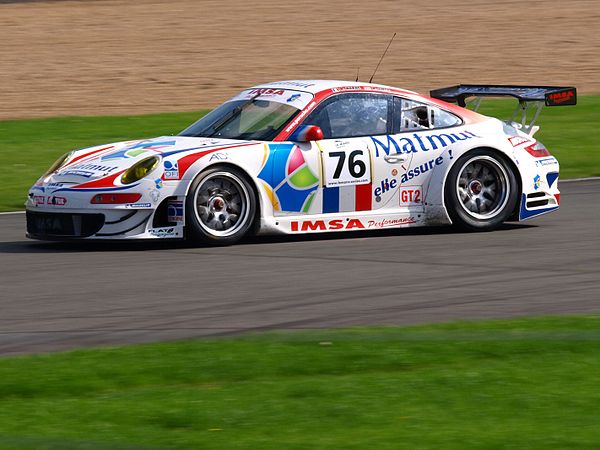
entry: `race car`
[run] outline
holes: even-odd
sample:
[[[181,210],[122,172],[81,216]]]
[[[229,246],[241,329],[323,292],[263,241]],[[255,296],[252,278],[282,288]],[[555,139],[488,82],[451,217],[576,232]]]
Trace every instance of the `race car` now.
[[[276,81],[244,90],[176,135],[114,143],[72,151],[58,159],[29,191],[27,202],[27,236],[36,239],[148,239],[187,238],[198,243],[222,245],[234,243],[248,234],[289,234],[413,227],[451,224],[471,231],[493,230],[506,221],[520,221],[556,210],[560,203],[558,162],[533,135],[539,127],[533,124],[543,106],[575,105],[577,89],[570,87],[478,85],[460,85],[431,91],[429,98],[407,90],[372,83],[313,80]],[[504,122],[475,112],[482,98],[488,96],[513,96],[519,101],[513,119]],[[527,111],[534,109],[534,119],[529,121]]]

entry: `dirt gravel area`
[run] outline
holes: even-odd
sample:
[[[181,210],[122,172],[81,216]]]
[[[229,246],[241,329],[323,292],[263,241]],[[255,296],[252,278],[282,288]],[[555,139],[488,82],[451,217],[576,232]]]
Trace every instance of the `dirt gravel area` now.
[[[109,0],[26,2],[0,0],[0,119],[64,115],[95,115],[193,110],[216,105],[243,87],[276,79],[354,79],[359,66],[362,80],[368,79],[393,32],[398,34],[374,81],[426,92],[432,88],[459,83],[573,84],[583,93],[600,92],[600,0],[528,0],[431,0],[424,2],[393,0],[373,0],[366,2],[307,0],[298,3],[287,0],[230,1],[216,0]]]

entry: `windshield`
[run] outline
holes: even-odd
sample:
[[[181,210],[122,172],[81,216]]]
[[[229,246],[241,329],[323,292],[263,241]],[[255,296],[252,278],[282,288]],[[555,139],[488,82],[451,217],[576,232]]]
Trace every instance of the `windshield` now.
[[[245,92],[215,109],[180,133],[181,136],[198,137],[213,137],[233,139],[261,140],[270,141],[274,139],[284,127],[298,113],[305,102],[297,101],[298,98],[307,94],[301,95],[292,93],[288,95],[290,91],[267,89],[256,89]]]

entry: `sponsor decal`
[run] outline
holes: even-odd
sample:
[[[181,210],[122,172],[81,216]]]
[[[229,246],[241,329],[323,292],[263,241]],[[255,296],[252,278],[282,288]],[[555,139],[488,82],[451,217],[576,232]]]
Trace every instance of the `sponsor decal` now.
[[[304,82],[294,81],[279,81],[281,82],[277,82],[271,83],[275,85],[292,86],[296,87],[307,88],[313,86],[315,86],[315,83]]]
[[[163,183],[162,179],[158,178],[154,180],[155,185],[156,189],[162,189],[163,185]]]
[[[67,204],[67,200],[65,197],[51,196],[53,197],[48,197],[47,202],[48,205],[60,206],[64,206]]]
[[[170,227],[168,228],[158,228],[149,230],[150,234],[157,237],[172,237],[177,235],[177,234],[174,227]]]
[[[316,106],[316,102],[315,101],[311,101],[308,105],[288,126],[285,130],[286,133],[288,133],[298,125],[304,118],[307,114],[311,112],[314,107]]]
[[[372,137],[371,138],[375,146],[375,156],[378,157],[391,154],[410,153],[415,153],[421,151],[428,151],[442,149],[457,142],[481,137],[469,131],[457,133],[442,133],[425,136],[421,134],[415,133],[411,135],[398,135],[394,136],[386,135],[387,142],[381,142],[378,138]]]
[[[112,166],[93,164],[84,164],[80,165],[73,166],[66,170],[57,173],[58,176],[80,176],[85,178],[89,178],[102,172],[104,176],[118,169],[118,166]]]
[[[168,220],[170,222],[175,222],[182,223],[184,220],[184,206],[182,200],[178,200],[170,199],[168,202],[167,210]]]
[[[348,146],[350,143],[350,141],[346,141],[336,140],[334,142],[336,148],[342,148]]]
[[[293,102],[301,97],[301,94],[293,94],[286,100],[288,103]]]
[[[535,163],[538,168],[540,166],[557,165],[558,163],[557,159],[553,157],[548,157],[546,158],[541,159],[537,159],[536,158]]]
[[[163,175],[165,180],[174,179],[179,179],[179,175],[178,162],[176,161],[170,161],[166,160],[163,162],[164,170],[164,175]]]
[[[416,223],[415,217],[408,217],[404,218],[391,219],[373,220],[369,220],[366,228],[380,228],[395,227],[403,225],[412,224]]]
[[[379,197],[383,194],[391,190],[396,188],[398,184],[396,179],[391,179],[390,181],[387,177],[386,179],[381,181],[379,186],[375,188],[374,193],[375,197]]]
[[[227,160],[228,158],[228,154],[226,153],[216,152],[218,153],[213,153],[209,160],[210,161],[216,160],[218,161]]]
[[[263,182],[264,187],[271,201],[275,211],[300,212],[308,212],[313,200],[319,181],[318,177],[313,173],[306,162],[301,148],[293,144],[284,143],[282,144],[269,144],[269,155],[258,176]]]
[[[540,175],[536,175],[533,179],[533,185],[535,190],[536,190],[540,189],[541,185],[541,179]]]
[[[546,104],[550,106],[555,105],[574,105],[576,101],[575,94],[575,89],[571,89],[560,92],[552,93],[546,95]]]
[[[334,92],[338,92],[353,91],[361,90],[361,87],[359,86],[344,86],[340,87],[335,87],[331,89],[333,93]]]
[[[61,172],[56,175],[63,176],[80,176],[85,178],[89,178],[93,176],[95,173],[90,171],[76,170],[66,170],[68,171]]]
[[[421,206],[423,203],[423,195],[421,186],[401,186],[400,189],[400,206]]]
[[[125,204],[126,208],[150,208],[152,207],[151,203],[133,203],[129,204]]]
[[[330,90],[333,92],[337,92],[359,91],[376,92],[386,92],[390,93],[395,91],[388,88],[383,87],[371,86],[342,86],[340,87],[335,87]]]
[[[256,88],[258,89],[253,89],[248,92],[248,95],[252,95],[267,96],[274,96],[285,95],[285,91],[284,89],[262,88]]]
[[[291,232],[325,231],[359,229],[364,229],[365,227],[363,223],[358,219],[342,220],[344,219],[336,219],[332,220],[317,220],[295,221],[291,221]]]
[[[436,166],[441,165],[444,161],[444,156],[440,156],[416,167],[403,174],[401,177],[401,183],[403,184],[410,180],[411,180],[431,170]]]
[[[32,199],[34,205],[36,206],[45,204],[45,196],[35,195]]]

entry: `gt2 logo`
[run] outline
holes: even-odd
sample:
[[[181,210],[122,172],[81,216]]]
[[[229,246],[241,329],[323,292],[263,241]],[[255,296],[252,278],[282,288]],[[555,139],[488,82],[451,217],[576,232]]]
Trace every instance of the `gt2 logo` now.
[[[422,186],[402,186],[400,189],[400,206],[409,206],[422,205],[423,202],[422,197]]]

